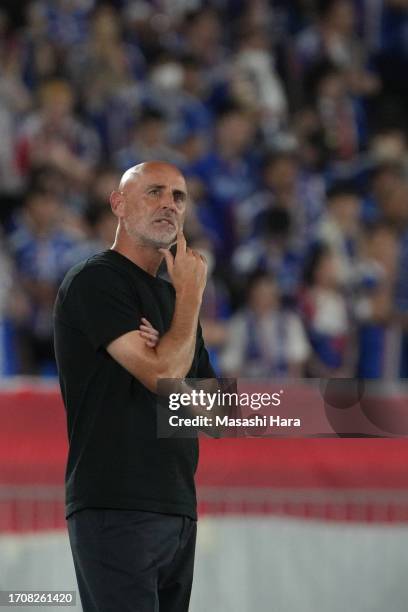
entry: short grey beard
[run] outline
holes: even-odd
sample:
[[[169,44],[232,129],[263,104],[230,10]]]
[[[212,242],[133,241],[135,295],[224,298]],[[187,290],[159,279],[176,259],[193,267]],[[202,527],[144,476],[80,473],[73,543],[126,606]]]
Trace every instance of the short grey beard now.
[[[145,247],[152,247],[157,249],[160,248],[169,248],[176,242],[176,238],[169,243],[160,241],[144,236],[130,228],[126,220],[124,220],[124,226],[127,233],[131,238],[135,240],[136,244]]]

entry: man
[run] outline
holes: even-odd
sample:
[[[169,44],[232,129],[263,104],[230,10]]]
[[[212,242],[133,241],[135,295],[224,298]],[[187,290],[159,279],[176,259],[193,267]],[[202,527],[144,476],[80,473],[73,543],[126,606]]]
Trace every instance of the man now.
[[[156,385],[160,378],[215,377],[203,341],[198,315],[206,280],[207,266],[204,257],[187,247],[182,231],[187,201],[186,181],[175,166],[161,162],[147,162],[129,169],[122,177],[118,190],[110,195],[111,208],[118,221],[115,242],[111,249],[96,255],[71,269],[61,285],[55,307],[55,346],[62,393],[66,409],[70,445],[66,474],[66,511],[71,548],[84,612],[182,612],[188,610],[192,582],[196,528],[196,504],[194,478],[198,457],[197,439],[158,439],[156,432]],[[164,256],[172,285],[157,277],[156,273]],[[177,239],[177,252],[174,258],[168,249]]]

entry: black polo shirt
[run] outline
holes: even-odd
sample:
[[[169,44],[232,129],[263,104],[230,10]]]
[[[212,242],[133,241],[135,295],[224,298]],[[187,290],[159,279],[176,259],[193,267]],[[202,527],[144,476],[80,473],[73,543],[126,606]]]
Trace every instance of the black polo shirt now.
[[[109,355],[105,347],[116,338],[139,327],[141,317],[146,317],[162,336],[170,327],[175,306],[175,292],[172,285],[162,279],[152,276],[116,251],[107,250],[73,267],[66,276],[59,290],[54,311],[55,349],[61,389],[67,414],[69,450],[66,472],[66,516],[85,507],[97,507],[145,510],[196,517],[196,501],[194,477],[198,459],[198,440],[180,438],[158,439],[156,435],[156,396]],[[195,355],[188,377],[215,377],[198,325]]]

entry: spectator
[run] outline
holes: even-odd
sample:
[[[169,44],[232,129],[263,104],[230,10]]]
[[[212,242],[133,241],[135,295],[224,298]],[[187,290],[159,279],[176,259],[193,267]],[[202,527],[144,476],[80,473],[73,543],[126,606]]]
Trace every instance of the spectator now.
[[[407,229],[408,219],[408,208],[407,204],[408,200],[408,180],[401,179],[393,183],[392,181],[390,189],[385,191],[381,204],[380,212],[381,218],[387,222],[402,236],[404,235]]]
[[[310,87],[314,94],[314,107],[322,130],[326,148],[330,161],[334,162],[355,160],[356,156],[366,146],[366,116],[364,108],[360,100],[351,94],[344,71],[332,64],[326,63],[320,63],[310,75]]]
[[[76,239],[60,228],[63,210],[61,203],[54,194],[43,190],[29,192],[18,225],[10,237],[10,249],[22,287],[27,297],[29,307],[26,318],[19,322],[19,330],[21,369],[23,373],[38,374],[55,373],[52,330],[52,310],[58,287],[70,264],[69,255],[76,243]]]
[[[85,234],[68,252],[64,258],[64,265],[68,268],[90,257],[95,254],[111,247],[114,241],[117,227],[117,221],[111,210],[109,205],[105,202],[104,206],[95,203],[88,208],[86,215]]]
[[[309,348],[300,319],[292,312],[284,310],[280,305],[277,285],[273,278],[266,274],[256,274],[252,279],[248,287],[248,294],[246,306],[242,308],[233,316],[228,327],[228,335],[226,345],[221,358],[221,366],[223,371],[227,376],[242,377],[300,377],[303,373],[303,367],[309,354]]]
[[[185,50],[193,57],[207,66],[211,68],[215,67],[224,56],[222,32],[222,25],[219,16],[216,11],[209,7],[202,9],[198,9],[187,14],[183,23],[183,45]]]
[[[73,0],[68,3],[64,0],[39,0],[37,9],[41,12],[47,27],[47,36],[61,47],[64,48],[70,47],[81,42],[86,36],[88,32],[88,19],[90,12],[95,6],[95,0]]]
[[[74,100],[74,94],[68,82],[60,80],[52,80],[41,87],[39,98],[39,108],[23,122],[19,135],[16,152],[18,165],[22,176],[26,177],[30,170],[36,166],[46,164],[54,166],[62,172],[68,181],[73,181],[78,189],[89,181],[92,174],[92,170],[98,159],[99,151],[99,144],[96,135],[88,128],[78,121],[73,112]]]
[[[351,377],[355,374],[351,320],[349,309],[338,279],[338,270],[334,255],[326,245],[316,245],[311,251],[305,264],[304,273],[304,286],[300,299],[302,313],[306,330],[312,349],[312,354],[307,366],[308,376],[332,378]]]
[[[353,0],[320,0],[317,4],[318,20],[298,35],[296,47],[296,57],[300,70],[304,74],[309,71],[321,61],[326,61],[331,63],[344,73],[346,79],[351,92],[357,95],[373,95],[379,90],[379,81],[377,77],[366,70],[365,64],[366,60],[361,42],[357,35],[357,27],[355,7]]]
[[[240,200],[250,195],[254,190],[256,182],[255,158],[251,150],[254,138],[254,128],[250,114],[235,105],[227,105],[217,117],[215,128],[215,139],[211,150],[191,167],[190,173],[202,182],[206,193],[208,212],[206,229],[216,236],[215,248],[218,255],[230,255],[234,240],[232,221],[233,217],[233,210]]]
[[[395,299],[397,318],[402,328],[401,351],[400,378],[408,378],[408,286],[407,277],[408,255],[408,183],[402,183],[391,192],[386,201],[384,201],[382,210],[384,218],[390,223],[397,233],[400,245],[396,283]]]
[[[132,128],[134,115],[139,111],[142,102],[140,88],[135,79],[141,59],[134,46],[127,45],[122,37],[120,19],[118,14],[110,5],[104,4],[93,13],[89,37],[84,40],[83,44],[73,47],[67,57],[67,70],[76,91],[80,92],[80,98],[87,116],[98,132],[106,155],[111,155],[128,144],[128,132]]]
[[[394,126],[386,127],[382,129],[378,129],[374,134],[370,142],[370,152],[375,161],[379,163],[401,164],[402,168],[406,176],[408,173],[408,158],[407,137],[403,127]]]
[[[1,236],[0,243],[0,341],[0,376],[3,377],[15,374],[19,372],[16,362],[16,351],[14,333],[14,323],[18,320],[19,316],[25,313],[26,309],[26,301],[23,292],[20,290],[13,265],[6,248],[6,244],[3,236]]]
[[[98,179],[90,184],[87,196],[88,201],[95,206],[99,206],[106,207],[109,201],[109,198],[111,194],[118,186],[120,179],[120,174],[113,165],[108,164],[100,164],[95,170]]]
[[[380,223],[367,229],[364,233],[362,241],[361,260],[356,270],[356,280],[358,280],[356,306],[355,312],[359,323],[358,341],[359,347],[358,374],[360,378],[399,378],[400,336],[398,328],[393,321],[393,303],[398,261],[398,237],[395,231],[388,225]]]
[[[298,59],[304,70],[321,60],[326,59],[341,67],[350,67],[355,59],[356,46],[355,13],[352,0],[325,0],[317,2],[317,20],[299,34],[296,42]]]
[[[344,289],[352,290],[355,282],[355,267],[358,261],[358,246],[360,231],[359,223],[360,215],[360,200],[354,188],[347,184],[336,184],[327,193],[327,210],[317,231],[317,241],[326,244],[330,249],[336,261],[338,279]]]
[[[238,203],[234,210],[237,229],[237,237],[242,241],[249,237],[257,235],[264,222],[264,218],[270,209],[276,206],[286,208],[293,220],[292,232],[296,235],[299,245],[304,245],[320,217],[322,210],[324,198],[324,185],[318,176],[302,171],[299,158],[295,150],[269,152],[263,160],[262,181],[261,189],[252,194],[248,199]]]
[[[31,95],[23,83],[19,53],[19,48],[6,48],[1,52],[0,59],[0,195],[5,198],[16,193],[22,187],[14,154],[15,140],[15,134],[20,117],[31,108]]]
[[[141,112],[133,131],[133,139],[130,145],[119,151],[115,156],[116,165],[119,171],[125,171],[126,169],[143,161],[160,160],[176,163],[182,161],[174,149],[170,148],[168,137],[168,127],[166,119],[162,112],[154,108],[146,108]]]
[[[270,45],[270,41],[266,31],[258,27],[251,29],[243,34],[235,61],[236,78],[234,87],[236,98],[241,100],[241,102],[259,113],[260,124],[263,128],[267,137],[271,138],[286,123],[288,106],[284,88],[276,71]]]
[[[276,205],[264,215],[258,234],[246,243],[237,248],[233,255],[232,262],[237,278],[241,278],[245,283],[251,274],[259,270],[273,275],[284,300],[289,303],[295,300],[302,269],[304,251],[299,248],[299,243],[294,228],[293,218],[287,209]]]
[[[201,62],[191,56],[185,56],[180,59],[165,54],[155,62],[151,69],[148,82],[144,94],[144,99],[153,106],[159,108],[166,117],[170,126],[171,134],[177,136],[179,132],[191,131],[203,133],[211,129],[213,120],[212,114],[207,106],[203,101],[207,94],[207,86],[203,66]]]
[[[225,283],[215,267],[216,263],[215,257],[209,241],[202,238],[192,242],[192,248],[197,250],[205,256],[208,263],[207,282],[203,297],[200,313],[200,318],[203,334],[210,357],[213,366],[218,373],[222,373],[220,365],[220,355],[227,338],[227,321],[231,313],[229,292]]]
[[[52,40],[48,34],[49,25],[47,21],[47,17],[44,7],[40,2],[35,3],[29,3],[26,10],[26,21],[24,29],[24,36],[21,37],[20,42],[22,50],[21,57],[22,64],[21,68],[24,81],[29,90],[34,93],[38,91],[42,83],[61,76],[65,63],[65,58],[63,54],[59,53],[57,42]]]
[[[392,193],[400,188],[403,184],[403,168],[399,162],[388,161],[384,161],[379,163],[374,167],[369,180],[369,189],[363,201],[362,215],[363,221],[370,222],[374,222],[380,220],[384,212],[387,208],[387,202]]]

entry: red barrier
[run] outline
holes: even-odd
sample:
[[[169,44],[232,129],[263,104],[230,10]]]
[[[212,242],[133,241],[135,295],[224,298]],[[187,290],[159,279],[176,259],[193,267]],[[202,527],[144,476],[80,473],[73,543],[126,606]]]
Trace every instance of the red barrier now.
[[[216,439],[202,438],[200,442],[200,464],[197,477],[199,487],[200,507],[201,512],[261,512],[351,520],[355,517],[364,515],[363,520],[408,520],[408,439]],[[21,386],[0,392],[0,529],[28,529],[64,526],[62,506],[64,474],[67,448],[67,440],[64,408],[58,391],[55,387]],[[30,518],[21,518],[30,501]],[[379,514],[372,511],[373,506],[379,508]]]

